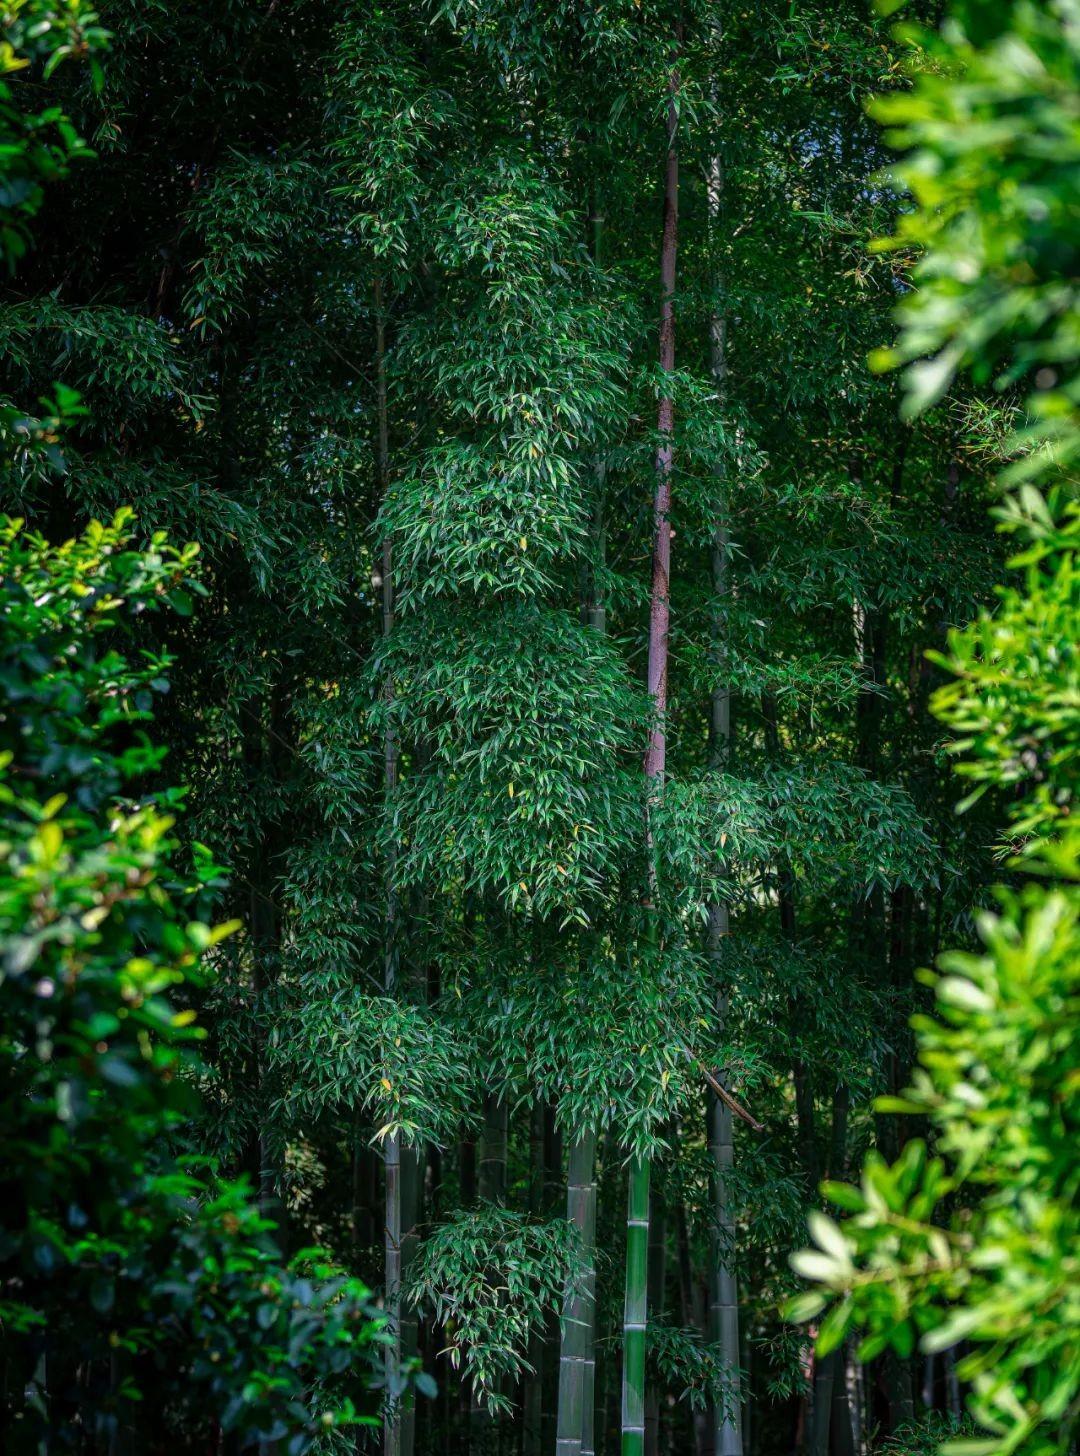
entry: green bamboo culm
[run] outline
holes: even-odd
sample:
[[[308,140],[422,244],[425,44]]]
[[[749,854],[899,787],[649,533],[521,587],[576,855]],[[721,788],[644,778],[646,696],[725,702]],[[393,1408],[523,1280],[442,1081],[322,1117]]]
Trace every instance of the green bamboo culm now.
[[[586,1396],[586,1377],[592,1378],[590,1339],[592,1324],[589,1306],[592,1298],[591,1281],[586,1277],[575,1281],[568,1287],[564,1307],[561,1337],[557,1421],[556,1456],[578,1456],[583,1451],[587,1404],[591,1408],[591,1391]],[[595,1187],[594,1176],[596,1137],[592,1130],[583,1130],[571,1145],[567,1184],[567,1219],[578,1229],[583,1255],[589,1269],[593,1258],[592,1245],[595,1227]]]
[[[596,1227],[597,1205],[596,1136],[594,1132],[590,1134],[593,1149],[589,1161],[589,1175],[584,1194],[583,1223],[583,1240],[586,1263],[583,1302],[584,1325],[582,1371],[582,1407],[581,1456],[595,1456],[596,1310]]]
[[[622,1456],[644,1456],[644,1403],[646,1348],[649,1209],[651,1161],[646,1157],[634,1157],[629,1165],[626,1254],[626,1275],[623,1330]]]
[[[672,483],[675,449],[675,417],[673,392],[667,385],[658,402],[658,445],[655,462],[654,538],[647,667],[647,688],[655,715],[644,760],[646,787],[646,846],[649,883],[647,937],[654,946],[660,942],[656,907],[658,879],[651,815],[663,792],[667,744],[666,710],[669,647]],[[622,1401],[622,1456],[645,1456],[645,1373],[648,1285],[648,1255],[650,1159],[636,1152],[630,1160],[627,1222]],[[678,226],[679,164],[677,147],[680,83],[677,65],[669,72],[668,128],[661,255],[661,307],[659,337],[659,366],[667,379],[675,371],[675,293]],[[681,30],[677,28],[676,41],[681,41]]]

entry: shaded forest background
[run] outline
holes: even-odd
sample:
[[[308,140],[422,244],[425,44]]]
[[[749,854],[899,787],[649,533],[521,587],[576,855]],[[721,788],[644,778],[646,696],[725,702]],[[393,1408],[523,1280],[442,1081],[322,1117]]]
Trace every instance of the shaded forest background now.
[[[1046,716],[961,816],[950,740],[972,733],[972,707],[945,686],[982,658],[951,633],[990,606],[1015,546],[987,511],[1012,484],[1038,584],[1075,542],[1065,480],[1075,418],[1076,16],[1068,5],[958,8],[972,43],[991,50],[1008,25],[1049,67],[1035,108],[1062,107],[1062,157],[1039,153],[1062,211],[1026,212],[1024,306],[962,296],[1001,261],[970,246],[888,354],[923,245],[906,187],[931,211],[935,172],[888,173],[898,148],[932,135],[962,46],[925,6],[897,20],[851,2],[571,4],[112,0],[100,10],[11,5],[5,126],[4,250],[13,267],[0,301],[7,511],[27,524],[7,530],[4,746],[15,754],[8,852],[61,877],[75,929],[26,933],[55,884],[21,877],[4,910],[26,1003],[4,1030],[14,1231],[6,1240],[4,1449],[89,1452],[370,1450],[534,1456],[922,1452],[967,1429],[974,1323],[920,1348],[929,1315],[853,1304],[815,1357],[824,1298],[786,1317],[806,1275],[848,1285],[797,1256],[821,1187],[904,1158],[920,1191],[938,1103],[903,1101],[918,1057],[911,1019],[935,1001],[915,971],[977,941],[975,917],[1024,845],[1060,835],[1075,784],[1076,737],[1075,586],[1028,633],[1069,662]],[[980,1451],[1066,1452],[1076,1408],[1058,1394],[1052,1444],[970,1446]],[[988,132],[973,189],[1011,195]],[[41,1001],[102,990],[46,1034]],[[995,333],[1027,341],[1001,373]],[[1056,1349],[1076,1395],[1075,1336]],[[1016,95],[1007,46],[991,76]],[[1055,981],[1047,1019],[1077,1008]],[[1041,806],[1000,825],[1027,789]]]

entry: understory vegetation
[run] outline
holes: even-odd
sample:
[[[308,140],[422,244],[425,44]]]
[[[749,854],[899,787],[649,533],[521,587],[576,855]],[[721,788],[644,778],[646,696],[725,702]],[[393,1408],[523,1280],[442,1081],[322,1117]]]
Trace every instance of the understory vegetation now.
[[[100,0],[5,0],[0,18],[0,1105],[0,1450],[19,1456],[304,1456],[871,1456],[1072,1456],[1080,1420],[1080,1071],[1080,848],[1074,806],[1080,760],[1080,267],[1080,6],[1076,0],[970,0],[873,8],[862,0],[384,0]]]

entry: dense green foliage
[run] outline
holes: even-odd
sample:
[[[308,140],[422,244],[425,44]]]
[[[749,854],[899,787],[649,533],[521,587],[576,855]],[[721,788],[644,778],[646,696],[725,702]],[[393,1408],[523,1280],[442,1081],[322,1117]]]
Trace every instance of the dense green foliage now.
[[[955,1452],[1067,1453],[1074,1447],[1080,1368],[1077,1347],[1080,1230],[1075,1145],[1077,1099],[1076,1044],[1080,1021],[1080,861],[1075,814],[1076,630],[1080,617],[1075,555],[1078,514],[1070,507],[1060,527],[1043,519],[1030,530],[1025,592],[1004,591],[998,611],[951,635],[947,662],[957,681],[938,691],[934,707],[947,724],[967,735],[953,746],[967,755],[958,766],[983,787],[1032,783],[1027,796],[1012,801],[1010,835],[1020,838],[1019,864],[1037,878],[998,892],[998,907],[978,917],[983,951],[942,954],[935,986],[940,1019],[916,1018],[920,1062],[907,1093],[882,1105],[927,1118],[934,1131],[932,1156],[921,1139],[911,1140],[894,1166],[868,1157],[860,1191],[843,1184],[825,1185],[832,1202],[857,1215],[840,1228],[820,1213],[810,1224],[820,1249],[794,1256],[798,1271],[845,1295],[823,1321],[818,1352],[828,1352],[854,1323],[869,1329],[859,1354],[868,1359],[889,1345],[906,1357],[917,1343],[928,1353],[972,1342],[958,1372],[972,1382],[971,1411],[995,1438],[950,1443]],[[808,1319],[826,1307],[824,1293],[797,1299],[795,1313]],[[1061,637],[1042,636],[1044,624],[1065,612]]]
[[[869,1155],[860,1188],[827,1183],[830,1199],[854,1215],[840,1227],[820,1213],[810,1223],[819,1249],[795,1255],[795,1268],[824,1287],[795,1301],[795,1314],[810,1319],[831,1303],[818,1339],[819,1354],[835,1347],[853,1325],[865,1329],[861,1359],[891,1346],[901,1357],[967,1345],[957,1373],[972,1386],[968,1405],[984,1435],[947,1443],[955,1453],[1067,1453],[1075,1449],[1080,1393],[1077,1126],[1077,1039],[1080,1034],[1080,833],[1076,817],[1080,715],[1080,586],[1076,556],[1080,516],[1074,496],[1076,357],[1068,342],[1079,319],[1070,250],[1075,245],[1076,172],[1067,119],[1077,113],[1077,15],[1069,6],[1019,7],[1000,33],[966,35],[957,24],[940,49],[953,83],[946,94],[941,78],[920,82],[902,107],[883,108],[924,128],[912,174],[920,210],[905,220],[907,231],[927,244],[918,303],[906,305],[902,353],[912,357],[952,336],[934,368],[970,364],[986,373],[1007,342],[1014,380],[1032,372],[1040,392],[1031,408],[1041,448],[1024,463],[1052,486],[1047,503],[1028,485],[997,514],[1023,546],[1012,562],[1023,581],[998,590],[998,603],[966,628],[952,630],[937,660],[950,676],[930,705],[952,733],[958,772],[976,785],[965,805],[997,790],[1007,818],[1002,850],[1018,877],[977,920],[981,950],[943,953],[934,985],[939,1018],[915,1018],[919,1063],[906,1094],[878,1105],[928,1120],[933,1146],[914,1138],[894,1165]],[[983,151],[991,131],[1009,140],[1004,153]],[[929,365],[919,364],[914,397],[918,404]]]
[[[304,1452],[325,1427],[355,1418],[376,1325],[364,1285],[328,1268],[317,1250],[287,1270],[243,1184],[219,1182],[208,1159],[185,1152],[182,1130],[198,1111],[195,1013],[188,1003],[203,960],[236,924],[211,927],[199,916],[221,884],[220,872],[204,850],[187,873],[180,866],[173,813],[179,794],[139,797],[139,784],[161,765],[162,753],[145,735],[153,698],[168,690],[169,657],[133,648],[132,628],[141,613],[168,606],[190,609],[195,548],[175,552],[159,533],[146,550],[131,550],[123,514],[56,548],[9,521],[0,529],[0,677],[5,701],[0,723],[0,837],[6,870],[0,902],[3,971],[0,983],[0,1126],[5,1156],[0,1178],[2,1318],[9,1385],[25,1385],[25,1401],[5,1402],[3,1429],[6,1450],[80,1449],[80,1432],[118,1433],[150,1421],[156,1429],[289,1437],[288,1450]]]
[[[1034,786],[1010,843],[1053,832],[1076,761],[1071,586],[1031,554],[1028,584],[966,635],[953,629],[988,607],[1002,552],[984,510],[1003,464],[1043,477],[1049,447],[1069,451],[1072,265],[1040,227],[1072,215],[1066,11],[1026,8],[1015,24],[1042,65],[1038,105],[1016,96],[1031,67],[991,21],[952,62],[966,11],[910,50],[860,2],[807,0],[723,13],[706,0],[474,1],[110,3],[100,13],[34,2],[0,15],[24,66],[4,81],[20,137],[5,250],[17,267],[0,303],[0,403],[10,462],[2,505],[29,522],[11,541],[47,569],[130,573],[85,657],[54,672],[31,652],[21,670],[38,731],[86,755],[78,832],[96,854],[145,856],[127,915],[79,928],[83,953],[117,995],[133,960],[185,979],[146,998],[150,1055],[128,1087],[100,1069],[141,1027],[89,1031],[103,1172],[153,1182],[154,1278],[140,1277],[134,1225],[113,1282],[174,1339],[126,1430],[81,1423],[71,1441],[91,1456],[309,1441],[365,1451],[381,1437],[346,1420],[382,1351],[384,1456],[461,1452],[852,1454],[960,1421],[955,1362],[919,1363],[903,1341],[861,1377],[846,1344],[821,1359],[781,1315],[808,1206],[873,1148],[893,1161],[908,1133],[895,1101],[912,1074],[913,969],[972,936],[997,854],[989,793],[960,820],[933,693],[954,737],[994,745],[997,779]],[[163,1321],[155,1289],[173,1255],[217,1282],[210,1393],[183,1351],[208,1332],[205,1302]],[[89,1297],[63,1366],[114,1409],[129,1375]],[[1004,187],[995,137],[1014,103],[1060,137],[1053,156],[1019,143]],[[898,294],[910,320],[892,359],[916,359],[908,393],[866,358],[892,338]],[[1033,654],[1055,679],[1034,723],[1023,686]],[[126,527],[87,526],[132,505],[145,541],[120,544]],[[948,174],[970,189],[946,214],[927,190]],[[892,179],[870,96],[906,154]],[[89,631],[69,595],[51,608],[59,632]],[[200,541],[197,587],[167,541]],[[379,1291],[388,1333],[379,1339],[357,1280]],[[62,1399],[51,1356],[36,1386],[46,1410]],[[18,933],[35,912],[29,884],[12,901]],[[282,1269],[277,1244],[326,1250]],[[32,1319],[10,1359],[35,1364]],[[1039,539],[1061,557],[1056,503]],[[199,1244],[229,1220],[229,1256]],[[1053,381],[1033,344],[1058,350]],[[962,665],[968,694],[941,684]]]
[[[1025,458],[1009,473],[1014,478],[1075,468],[1080,441],[1080,410],[1077,332],[1077,225],[1080,208],[1078,120],[1080,85],[1080,13],[1070,0],[1045,4],[957,5],[939,35],[916,29],[909,38],[919,49],[915,87],[878,98],[873,108],[893,144],[909,150],[895,171],[918,205],[902,215],[890,246],[920,249],[913,290],[901,310],[902,336],[897,349],[879,351],[878,363],[920,359],[906,373],[907,408],[915,412],[939,398],[959,369],[970,369],[979,382],[1028,396],[1022,443]]]

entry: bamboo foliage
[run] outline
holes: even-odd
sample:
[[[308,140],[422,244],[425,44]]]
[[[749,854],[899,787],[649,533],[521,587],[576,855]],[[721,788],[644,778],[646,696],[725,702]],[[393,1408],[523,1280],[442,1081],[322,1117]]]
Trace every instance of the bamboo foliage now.
[[[180,1014],[206,1026],[198,1111],[176,1119],[160,1167],[197,1146],[223,1176],[257,1176],[264,1210],[299,1253],[279,1275],[290,1309],[243,1280],[174,1370],[126,1356],[167,1329],[169,1351],[186,1350],[173,1307],[153,1281],[143,1295],[100,1242],[141,1249],[132,1197],[107,1227],[73,1195],[41,1215],[78,1252],[35,1264],[35,1233],[19,1227],[17,1187],[0,1214],[0,1285],[49,1315],[48,1354],[29,1318],[0,1351],[0,1441],[86,1445],[84,1456],[227,1455],[239,1441],[276,1442],[280,1455],[382,1446],[387,1456],[838,1456],[938,1414],[899,1440],[920,1451],[957,1422],[972,1367],[961,1352],[928,1365],[901,1348],[860,1375],[847,1342],[812,1367],[807,1335],[779,1316],[819,1178],[871,1143],[900,1158],[903,1122],[872,1104],[905,1081],[914,970],[962,940],[987,879],[989,802],[956,818],[937,729],[926,710],[944,668],[927,650],[978,612],[1001,554],[981,509],[1004,451],[1021,475],[1041,463],[986,374],[901,424],[896,387],[865,359],[891,336],[890,310],[902,294],[909,318],[931,325],[911,286],[911,258],[869,251],[872,236],[909,233],[867,95],[902,121],[917,98],[885,22],[863,5],[805,0],[721,13],[709,0],[233,0],[205,18],[186,7],[110,7],[107,37],[75,0],[61,19],[29,0],[4,19],[0,252],[19,263],[0,301],[2,505],[57,542],[135,505],[133,580],[111,594],[139,604],[174,540],[199,539],[201,587],[169,588],[175,616],[64,596],[75,621],[109,618],[110,647],[147,670],[103,669],[76,696],[35,678],[31,649],[0,714],[0,771],[36,692],[55,743],[11,780],[48,848],[51,796],[96,811],[101,792],[126,825],[132,803],[176,818],[174,861],[211,847],[205,890],[235,935],[190,951]],[[42,943],[5,923],[0,1059],[48,1079],[59,1050],[5,1035],[12,997],[66,1026],[68,984],[32,967],[116,929],[89,876]],[[1057,7],[1021,8],[1028,78],[1055,117],[1066,73]],[[93,1026],[89,1065],[119,1146],[128,1104],[108,1077],[143,1004]],[[957,298],[989,297],[1026,246],[1021,202],[986,185],[1007,225],[1006,257],[980,235],[986,275],[957,282]],[[0,1122],[17,1152],[28,1106],[55,1148],[97,1113],[0,1097]],[[350,1285],[335,1315],[333,1280],[360,1276],[386,1321],[372,1361],[365,1299]],[[55,605],[4,576],[36,642]],[[215,1213],[209,1173],[186,1229],[201,1251]],[[1009,749],[1003,774],[1049,772],[1038,744]],[[1013,159],[1056,218],[1053,176]],[[1064,408],[1066,378],[1035,382],[1035,404]],[[1069,601],[1046,605],[1043,630],[1068,639]],[[94,139],[94,160],[51,118],[64,110]],[[350,1386],[346,1311],[365,1310]],[[946,66],[926,96],[948,113],[954,71]],[[1027,497],[1009,523],[1056,531]],[[0,903],[44,910],[0,872]],[[993,83],[992,37],[978,107],[1005,105]],[[912,380],[947,387],[949,350]],[[1052,267],[1032,298],[1073,297]],[[942,314],[930,345],[973,336]],[[909,158],[906,173],[922,188],[936,163]],[[251,1373],[250,1351],[266,1330],[266,1361]],[[990,168],[977,126],[964,143]]]

